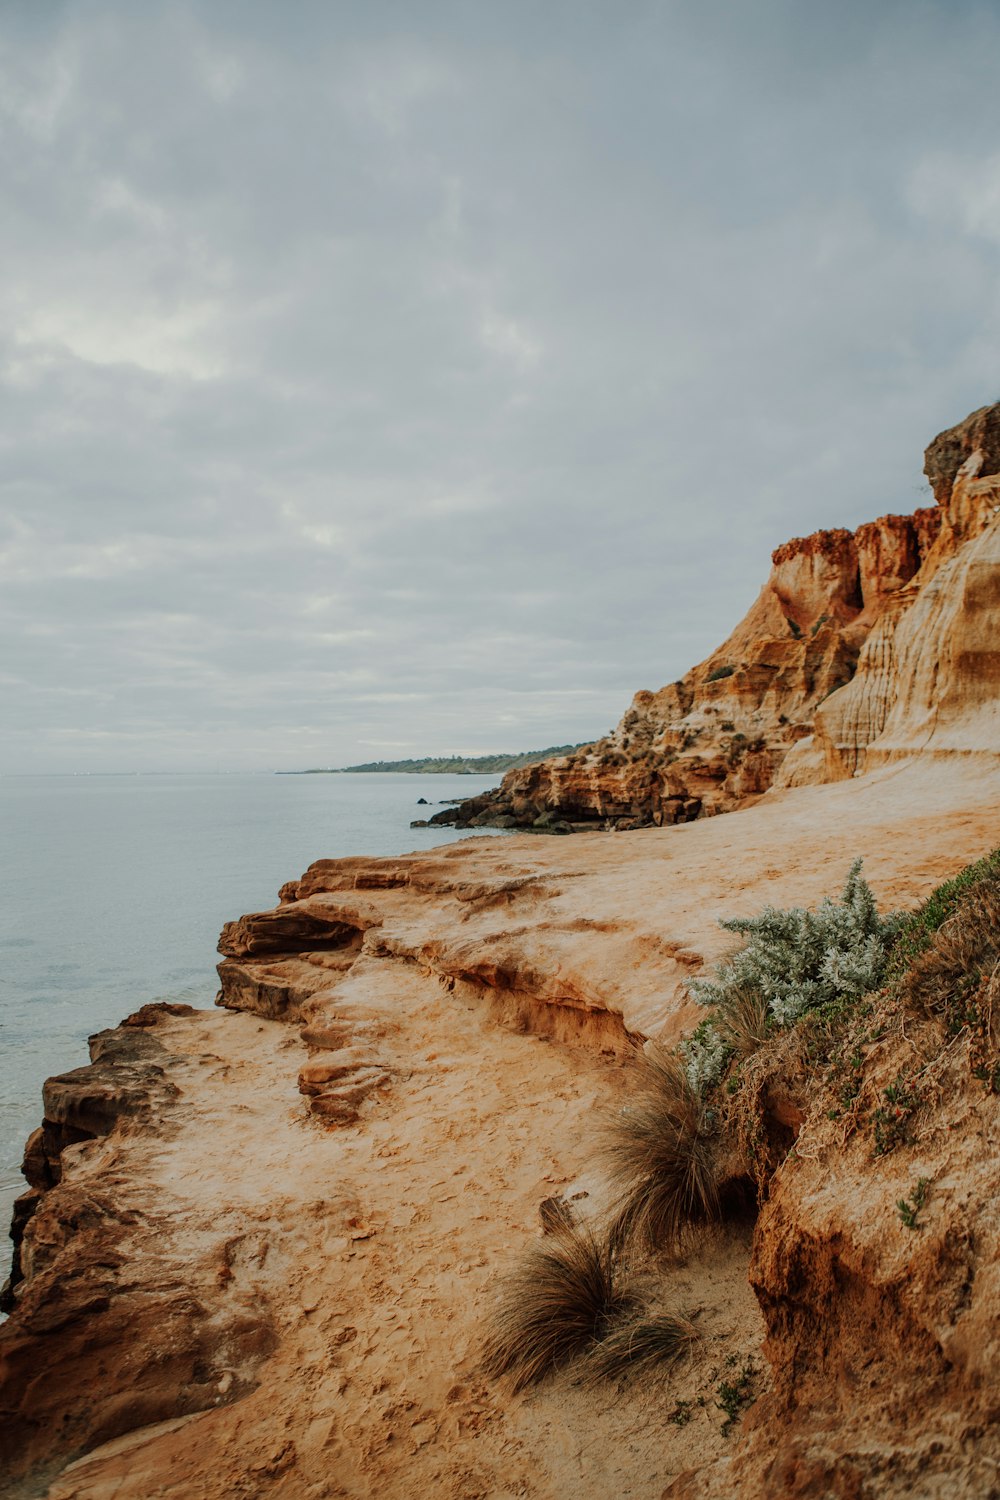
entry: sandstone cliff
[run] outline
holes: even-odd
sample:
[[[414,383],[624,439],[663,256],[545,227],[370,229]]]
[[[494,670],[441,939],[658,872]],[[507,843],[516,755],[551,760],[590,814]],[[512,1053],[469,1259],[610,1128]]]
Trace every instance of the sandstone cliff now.
[[[870,1001],[823,1076],[809,1070],[769,1103],[784,1153],[760,1198],[658,1269],[697,1324],[698,1340],[675,1371],[595,1392],[565,1374],[517,1396],[482,1373],[482,1331],[502,1268],[561,1212],[598,1224],[608,1191],[595,1162],[595,1121],[623,1107],[632,1051],[652,1038],[670,1047],[702,1019],[688,986],[728,949],[717,919],[773,906],[817,905],[860,854],[881,907],[915,907],[940,881],[997,844],[998,566],[996,408],[987,408],[930,445],[927,468],[941,503],[935,510],[786,545],[755,608],[722,649],[679,684],[639,699],[620,729],[614,783],[553,762],[519,795],[549,797],[556,781],[588,816],[690,821],[621,838],[475,840],[393,860],[319,860],[282,889],[277,907],[226,924],[217,1012],[153,1005],[91,1041],[92,1063],[45,1085],[43,1124],[28,1143],[7,1323],[0,1330],[0,1493],[8,1500],[216,1500],[220,1494],[293,1500],[495,1496],[717,1500],[785,1495],[831,1500],[938,1500],[1000,1492],[994,1371],[999,1357],[995,1153],[1000,1139],[1000,1029],[994,1022],[995,963],[977,1016],[961,973],[949,1022]],[[719,1413],[737,1370],[755,1401],[733,1431]],[[723,737],[753,730],[757,737],[712,777]],[[870,1124],[880,1111],[894,1149],[874,1152]],[[921,1181],[930,1186],[914,1225],[901,1210]],[[740,818],[696,816],[745,802]]]
[[[992,1450],[982,1433],[984,1387],[946,1379],[926,1334],[965,1272],[933,1247],[974,1244],[975,1285],[989,1291],[978,1199],[996,1105],[989,1095],[937,1118],[942,1134],[874,1171],[858,1144],[841,1155],[819,1109],[804,1129],[800,1165],[789,1162],[758,1225],[737,1221],[667,1268],[687,1306],[699,1310],[700,1343],[676,1374],[593,1393],[565,1377],[516,1398],[481,1373],[482,1324],[511,1253],[534,1239],[554,1194],[585,1215],[603,1203],[594,1158],[595,1115],[621,1104],[627,1053],[647,1036],[673,1042],[699,1018],[686,983],[725,950],[720,915],[819,899],[839,886],[851,857],[861,853],[882,905],[908,905],[994,841],[1000,772],[956,763],[946,778],[933,767],[889,765],[862,779],[775,793],[741,815],[617,838],[483,840],[393,860],[321,860],[283,889],[278,907],[229,923],[222,937],[221,1008],[213,1014],[151,1007],[94,1046],[96,1063],[47,1087],[45,1135],[29,1151],[36,1206],[23,1231],[23,1276],[0,1340],[1,1494],[65,1500],[216,1500],[216,1496],[483,1496],[514,1492],[538,1500],[626,1493],[655,1500],[674,1482],[677,1494],[938,1496],[940,1475],[960,1473],[968,1495]],[[938,1183],[932,1237],[889,1235],[895,1199],[929,1171]],[[752,1358],[758,1404],[728,1436],[716,1404],[721,1380]],[[958,1321],[946,1357],[956,1359],[961,1335],[983,1341],[977,1369],[997,1356],[979,1295],[946,1304]],[[893,1336],[906,1331],[908,1397],[933,1365],[933,1405],[894,1400]],[[837,1465],[850,1456],[854,1489],[836,1489]],[[927,1460],[928,1488],[914,1481],[915,1454]]]
[[[909,516],[887,515],[856,530],[821,531],[776,548],[771,575],[751,610],[721,647],[679,681],[654,692],[639,692],[614,733],[589,748],[509,773],[499,789],[436,816],[431,822],[567,831],[596,823],[619,828],[679,823],[742,805],[771,787],[837,779],[901,754],[959,750],[995,753],[1000,589],[996,583],[1000,541],[993,523],[1000,508],[1000,408],[999,404],[982,409],[933,440],[925,454],[925,470],[938,504]]]

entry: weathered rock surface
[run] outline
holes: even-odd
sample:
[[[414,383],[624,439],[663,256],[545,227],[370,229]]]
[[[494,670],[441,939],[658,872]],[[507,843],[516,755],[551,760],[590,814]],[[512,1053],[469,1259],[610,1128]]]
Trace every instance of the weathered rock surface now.
[[[700,1308],[701,1345],[674,1375],[596,1394],[559,1379],[522,1399],[484,1381],[478,1367],[481,1329],[499,1270],[564,1200],[583,1219],[601,1202],[593,1164],[594,1115],[620,1099],[620,1057],[632,1037],[675,1038],[701,1015],[686,999],[685,981],[725,949],[718,916],[816,900],[836,888],[858,852],[883,905],[909,904],[994,841],[1000,772],[957,761],[946,778],[930,766],[889,766],[860,779],[772,794],[741,815],[615,838],[481,840],[393,860],[320,860],[283,889],[280,906],[240,928],[271,935],[267,951],[223,960],[220,1010],[133,1019],[138,1052],[115,1031],[96,1046],[95,1081],[51,1091],[67,1118],[111,1123],[99,1078],[149,1068],[147,1108],[121,1113],[105,1135],[63,1146],[51,1164],[38,1136],[27,1151],[40,1205],[24,1231],[25,1276],[0,1339],[0,1393],[7,1496],[48,1493],[49,1500],[217,1500],[217,1495],[462,1497],[518,1491],[533,1500],[626,1493],[654,1500],[685,1470],[712,1496],[835,1493],[824,1479],[872,1438],[854,1494],[894,1495],[897,1471],[922,1496],[913,1456],[930,1453],[982,1455],[986,1385],[938,1375],[928,1387],[948,1426],[937,1434],[938,1407],[915,1402],[919,1380],[938,1370],[928,1332],[941,1322],[931,1240],[888,1238],[893,1204],[923,1161],[903,1159],[869,1183],[866,1163],[815,1136],[817,1159],[786,1169],[759,1224],[753,1273],[765,1320],[747,1278],[749,1228],[704,1244],[671,1273],[683,1305]],[[926,1159],[938,1182],[957,1181],[932,1243],[965,1247],[988,1183],[993,1121],[966,1113]],[[761,1425],[723,1439],[715,1391],[728,1366],[762,1350],[776,1373],[759,1378]],[[985,1222],[973,1288],[980,1369],[997,1356],[988,1319],[991,1243]],[[904,1306],[910,1405],[892,1398],[892,1308]],[[318,901],[355,916],[354,938],[332,949],[309,918]],[[856,1202],[838,1216],[840,1172]],[[870,1367],[859,1365],[867,1338],[877,1353]],[[285,997],[265,1015],[261,994]]]
[[[0,1493],[14,1495],[43,1493],[46,1479],[79,1454],[129,1431],[234,1399],[253,1387],[255,1368],[274,1342],[265,1305],[222,1294],[218,1273],[222,1242],[206,1257],[193,1250],[178,1205],[132,1172],[132,1146],[136,1140],[169,1139],[181,1129],[180,1087],[175,1080],[181,1061],[149,1030],[156,1007],[145,1007],[133,1021],[91,1039],[92,1065],[49,1080],[44,1091],[45,1122],[27,1143],[25,1172],[33,1186],[29,1212],[15,1213],[15,1271],[6,1301],[11,1316],[0,1332]],[[195,1015],[188,1006],[163,1006],[166,1016]]]
[[[790,787],[863,772],[872,742],[887,734],[885,748],[871,747],[871,765],[888,757],[950,747],[942,736],[944,718],[963,725],[953,744],[994,755],[997,743],[989,718],[965,713],[976,671],[987,672],[982,694],[996,701],[990,656],[999,622],[990,593],[994,556],[991,543],[982,542],[971,589],[963,581],[973,559],[961,557],[992,525],[1000,504],[1000,409],[1000,404],[984,408],[936,438],[926,451],[925,469],[939,504],[909,516],[887,515],[856,529],[819,531],[776,548],[771,575],[749,613],[721,647],[682,679],[656,692],[640,692],[611,736],[568,757],[544,761],[509,773],[499,788],[434,816],[431,823],[532,828],[539,832],[567,832],[594,824],[621,829],[683,822],[746,804],[776,783]],[[937,704],[933,652],[920,644],[925,629],[935,629],[934,647],[955,663],[950,707],[942,709],[933,745],[926,740],[928,703]],[[961,639],[948,635],[962,615]]]
[[[994,1371],[1000,1358],[1000,1199],[995,1185],[1000,1103],[971,1078],[962,1030],[921,1077],[926,1108],[910,1143],[883,1160],[843,1125],[836,1095],[784,1101],[782,1123],[797,1139],[756,1222],[706,1240],[669,1272],[681,1306],[696,1310],[701,1342],[674,1373],[596,1394],[563,1377],[516,1399],[481,1376],[481,1328],[507,1255],[571,1215],[585,1223],[602,1205],[592,1133],[600,1109],[621,1107],[622,1058],[647,1037],[672,1044],[701,1018],[687,984],[728,946],[717,919],[774,905],[816,905],[860,854],[881,906],[909,906],[997,842],[1000,571],[998,408],[986,408],[930,445],[927,466],[939,507],[779,547],[769,584],[730,641],[680,683],[638,696],[612,740],[582,756],[525,768],[504,782],[505,818],[559,827],[648,824],[629,839],[482,840],[391,860],[320,860],[281,890],[277,906],[224,928],[218,1011],[149,1006],[92,1041],[92,1064],[47,1082],[44,1123],[27,1142],[9,1320],[0,1330],[0,1493],[8,1500],[217,1500],[218,1495],[304,1499],[522,1494],[527,1500],[800,1496],[939,1500],[1000,1494]],[[915,1041],[903,1025],[866,1043],[862,1071],[877,1089],[914,1067]],[[758,1403],[727,1438],[716,1406],[720,1379],[756,1355]],[[919,1233],[903,1224],[897,1206],[921,1177],[932,1183]],[[739,819],[702,817],[744,803]]]

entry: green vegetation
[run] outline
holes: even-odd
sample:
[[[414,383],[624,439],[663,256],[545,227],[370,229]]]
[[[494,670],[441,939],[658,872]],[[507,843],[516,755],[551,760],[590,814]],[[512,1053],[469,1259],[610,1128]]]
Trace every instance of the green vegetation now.
[[[696,1335],[689,1319],[650,1304],[650,1283],[662,1274],[662,1256],[677,1256],[694,1232],[755,1207],[783,1163],[797,1161],[797,1119],[837,1121],[841,1144],[859,1135],[880,1158],[912,1142],[917,1112],[932,1109],[959,1065],[990,1092],[1000,1092],[1000,849],[943,884],[911,915],[881,915],[855,861],[838,902],[826,899],[815,912],[768,908],[757,917],[731,919],[721,925],[745,938],[745,946],[691,989],[711,1010],[692,1036],[671,1052],[648,1043],[635,1060],[630,1102],[607,1122],[600,1150],[610,1181],[609,1207],[595,1234],[563,1231],[552,1246],[534,1247],[509,1285],[488,1346],[487,1369],[523,1385],[578,1357],[586,1380],[616,1378],[680,1360]],[[757,1393],[754,1362],[732,1355],[733,1370],[715,1392],[727,1436]],[[932,1182],[922,1176],[896,1206],[903,1227],[918,1231]],[[680,1426],[692,1419],[692,1401],[678,1401],[668,1419]]]
[[[568,755],[587,746],[588,742],[579,744],[554,746],[532,752],[504,753],[478,756],[454,755],[392,761],[375,761],[331,769],[316,768],[301,772],[291,772],[278,774],[342,774],[373,773],[446,774],[499,774],[550,758]]]
[[[908,1125],[911,1117],[922,1101],[919,1093],[903,1075],[899,1075],[895,1081],[883,1090],[883,1102],[874,1110],[872,1118],[874,1137],[874,1155],[879,1156],[888,1154],[909,1139]]]
[[[895,945],[888,971],[888,978],[898,977],[928,948],[936,933],[954,912],[965,895],[982,882],[1000,879],[1000,847],[980,860],[966,867],[954,877],[940,885],[912,915],[908,917]]]
[[[914,1187],[911,1191],[910,1198],[898,1200],[897,1205],[901,1220],[904,1226],[912,1230],[919,1228],[918,1215],[926,1200],[930,1179],[921,1176],[917,1181]]]
[[[718,967],[716,980],[695,981],[690,988],[700,1003],[715,1007],[723,1015],[745,1005],[748,992],[758,995],[777,1026],[788,1026],[805,1012],[845,1000],[851,1002],[877,988],[885,970],[888,953],[904,919],[898,914],[880,918],[870,888],[861,876],[861,860],[853,862],[838,904],[827,897],[815,913],[801,908],[782,910],[768,906],[756,917],[726,919],[719,925],[748,939],[744,948]]]
[[[733,675],[736,669],[734,665],[723,665],[709,673],[706,682],[713,682],[727,678]]]
[[[752,1359],[746,1359],[738,1375],[734,1379],[721,1381],[717,1389],[717,1408],[727,1415],[721,1430],[723,1436],[727,1438],[742,1414],[756,1400],[753,1388],[756,1376],[758,1372]],[[728,1363],[736,1364],[736,1356],[730,1356]]]

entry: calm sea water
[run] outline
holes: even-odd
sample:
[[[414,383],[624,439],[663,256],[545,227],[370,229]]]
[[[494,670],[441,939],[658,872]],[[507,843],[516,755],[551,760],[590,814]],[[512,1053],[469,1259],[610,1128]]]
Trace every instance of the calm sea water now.
[[[23,1142],[41,1118],[41,1085],[47,1076],[87,1063],[86,1038],[151,1000],[174,1000],[207,1007],[216,994],[215,947],[222,922],[251,910],[274,906],[280,884],[299,875],[313,859],[358,854],[389,855],[454,841],[459,835],[450,829],[410,830],[409,821],[438,809],[417,806],[419,796],[434,804],[497,784],[495,777],[391,775],[236,775],[0,777],[0,1248],[10,1199],[24,1187],[19,1171]]]

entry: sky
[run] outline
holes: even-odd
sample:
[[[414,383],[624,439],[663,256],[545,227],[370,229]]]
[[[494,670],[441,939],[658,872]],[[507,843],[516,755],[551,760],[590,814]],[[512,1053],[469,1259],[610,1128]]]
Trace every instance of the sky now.
[[[727,636],[766,578],[771,550],[789,537],[926,505],[922,449],[938,431],[1000,395],[1000,4],[790,0],[489,0],[168,0],[0,0],[0,773],[283,769],[442,753],[517,750],[596,738],[617,722],[635,691],[674,680]]]

